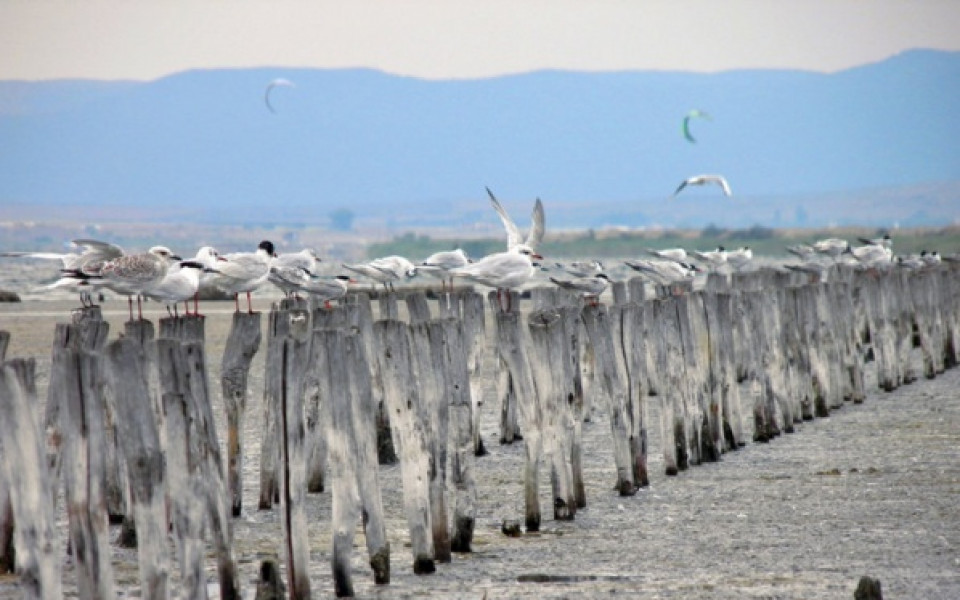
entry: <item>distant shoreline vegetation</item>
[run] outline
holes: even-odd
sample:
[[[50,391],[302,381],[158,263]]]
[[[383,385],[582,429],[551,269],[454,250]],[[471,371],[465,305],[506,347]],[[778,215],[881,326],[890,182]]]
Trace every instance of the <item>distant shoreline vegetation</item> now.
[[[894,253],[899,254],[936,250],[942,254],[960,252],[960,226],[899,229],[860,227],[801,229],[775,229],[758,225],[743,229],[730,229],[709,225],[700,230],[629,231],[610,229],[552,233],[548,230],[540,252],[548,257],[588,257],[595,258],[637,256],[649,248],[658,249],[681,247],[686,249],[711,250],[721,245],[729,249],[748,245],[757,255],[774,257],[789,256],[784,247],[791,244],[806,243],[829,237],[845,238],[854,246],[859,245],[856,237],[874,237],[888,233],[894,238]],[[426,256],[438,251],[462,247],[469,257],[475,258],[505,249],[505,239],[465,239],[433,237],[411,233],[406,233],[384,242],[371,243],[367,247],[367,257],[371,258],[396,254],[412,258]]]

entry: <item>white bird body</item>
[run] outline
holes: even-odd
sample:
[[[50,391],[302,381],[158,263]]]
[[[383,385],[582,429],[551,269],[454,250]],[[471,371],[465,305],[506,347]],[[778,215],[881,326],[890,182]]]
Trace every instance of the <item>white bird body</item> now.
[[[333,278],[322,278],[312,276],[304,270],[298,267],[281,267],[273,266],[271,270],[271,281],[282,280],[284,289],[305,293],[317,297],[321,302],[328,303],[332,300],[338,299],[347,294],[348,284],[352,281],[349,276],[340,275]]]
[[[231,253],[223,256],[224,260],[217,262],[217,273],[213,274],[208,280],[202,281],[200,285],[210,285],[217,288],[226,293],[233,294],[235,299],[235,308],[239,313],[239,303],[238,298],[240,293],[247,293],[248,312],[252,313],[252,304],[250,294],[265,283],[269,275],[271,262],[275,255],[273,243],[265,240],[260,243],[256,251],[248,252]]]
[[[682,248],[674,248],[659,250],[647,248],[647,252],[652,255],[662,259],[671,260],[677,262],[683,262],[687,260],[687,252]]]
[[[218,261],[220,257],[216,250],[211,247],[207,246],[200,249],[192,260],[175,263],[170,267],[161,281],[144,292],[144,295],[153,300],[164,302],[169,313],[171,304],[176,312],[177,303],[188,300],[195,297],[200,286],[202,272],[214,272]],[[188,308],[186,314],[190,314]]]
[[[366,263],[351,265],[341,265],[347,269],[356,272],[381,283],[386,287],[391,286],[393,282],[404,277],[412,277],[418,272],[412,262],[402,256],[392,255],[375,259]]]
[[[850,252],[859,263],[868,266],[875,266],[890,263],[893,258],[893,254],[891,250],[879,244],[875,245],[870,244],[854,248],[851,248]]]
[[[289,282],[296,279],[293,269],[303,271],[308,277],[316,274],[317,263],[321,261],[313,249],[306,248],[298,252],[282,254],[274,257],[270,260],[270,269],[267,277],[268,281],[278,287],[287,295],[297,292],[296,285]],[[279,274],[281,272],[287,273],[290,277],[284,277]],[[279,269],[275,274],[274,268]]]
[[[537,269],[533,265],[531,256],[539,258],[539,255],[531,255],[524,251],[507,251],[486,256],[479,260],[464,266],[449,270],[450,275],[467,279],[485,286],[493,287],[499,290],[512,290],[520,287],[532,278]]]
[[[491,204],[501,219],[508,236],[507,245],[509,251],[519,252],[526,249],[531,255],[536,254],[537,249],[545,234],[545,215],[542,203],[539,197],[535,202],[531,217],[531,227],[525,240],[523,239],[520,230],[489,188],[486,188]]]
[[[181,259],[164,246],[154,246],[148,251],[143,253],[124,255],[103,264],[99,271],[100,284],[117,293],[129,296],[143,294],[161,281],[168,271],[172,261]]]
[[[721,246],[716,249],[717,250],[704,252],[696,251],[692,251],[693,256],[707,264],[713,269],[718,268],[727,263],[727,251]]]
[[[889,249],[892,249],[892,238],[888,233],[883,236],[878,238],[872,238],[872,239],[860,237],[858,240],[863,243],[869,245],[877,245],[882,246]]]
[[[942,260],[938,252],[934,251],[932,252],[928,252],[924,250],[920,253],[920,258],[925,264],[929,266],[933,266],[941,263]]]
[[[562,280],[550,277],[550,281],[562,288],[574,291],[578,293],[585,298],[597,300],[607,288],[610,282],[608,277],[603,272],[592,276],[578,277],[571,280]]]
[[[731,267],[738,271],[742,269],[752,261],[753,253],[749,247],[742,247],[735,250],[727,252],[727,263],[731,265]]]
[[[845,240],[837,238],[828,238],[815,242],[812,246],[815,252],[829,256],[835,259],[848,250],[850,246],[849,243]]]
[[[437,252],[429,256],[416,267],[417,272],[423,272],[441,280],[445,288],[447,279],[450,279],[449,270],[467,265],[471,262],[463,250],[459,248],[454,250]]]
[[[688,186],[695,185],[701,186],[711,184],[715,184],[720,186],[725,196],[732,196],[732,191],[726,179],[720,175],[713,175],[705,174],[691,177],[683,181],[674,192],[673,196],[678,195],[682,190]]]
[[[798,244],[796,245],[786,247],[786,250],[804,260],[814,257],[817,253],[815,249],[811,246],[806,244]]]
[[[556,267],[575,277],[592,277],[604,272],[604,266],[600,261],[596,260],[590,261],[573,261],[569,263],[555,263]]]
[[[644,259],[626,260],[624,264],[648,277],[658,284],[665,285],[692,278],[696,275],[697,271],[695,266],[680,262],[670,260],[658,259],[648,260]]]

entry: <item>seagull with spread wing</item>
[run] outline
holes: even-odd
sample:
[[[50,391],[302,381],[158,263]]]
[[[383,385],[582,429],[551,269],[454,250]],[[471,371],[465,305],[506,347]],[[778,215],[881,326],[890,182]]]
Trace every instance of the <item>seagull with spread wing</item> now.
[[[532,222],[527,238],[523,240],[520,230],[488,187],[486,189],[493,207],[499,215],[508,235],[508,252],[519,252],[527,249],[531,255],[536,253],[537,247],[542,241],[545,231],[545,215],[541,199],[536,200],[531,216]]]

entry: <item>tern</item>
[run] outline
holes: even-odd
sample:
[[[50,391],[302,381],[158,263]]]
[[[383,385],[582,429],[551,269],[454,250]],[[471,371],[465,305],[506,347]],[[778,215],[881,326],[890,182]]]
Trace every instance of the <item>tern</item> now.
[[[888,234],[884,234],[882,237],[869,239],[869,238],[858,237],[858,239],[861,243],[869,245],[878,245],[889,249],[892,248],[892,237]]]
[[[521,235],[520,230],[488,187],[486,189],[493,207],[500,217],[508,235],[508,251],[520,252],[522,250],[528,250],[531,255],[536,254],[537,249],[545,234],[545,214],[541,200],[537,198],[531,216],[531,228],[525,241]]]
[[[153,300],[164,302],[168,313],[172,316],[178,316],[177,305],[182,300],[185,304],[185,315],[191,315],[187,300],[194,298],[194,315],[199,316],[197,297],[202,272],[217,273],[216,264],[221,258],[214,248],[206,246],[201,248],[193,259],[176,263],[171,267],[161,281],[145,291],[144,295]],[[172,304],[174,311],[169,310]]]
[[[556,267],[575,277],[590,277],[595,276],[604,272],[604,265],[598,260],[592,260],[590,261],[574,261],[567,263],[555,263]]]
[[[324,303],[325,308],[331,308],[330,301],[342,298],[347,292],[349,283],[357,282],[347,275],[339,275],[333,278],[322,278],[310,275],[305,270],[298,267],[279,267],[275,266],[270,268],[271,274],[271,281],[281,280],[284,284],[284,289],[288,288],[314,296]]]
[[[638,259],[640,260],[625,260],[624,264],[653,280],[656,284],[669,285],[675,282],[693,278],[699,270],[695,265],[669,260],[656,259],[652,260]]]
[[[315,275],[317,264],[322,261],[313,249],[305,248],[299,252],[282,254],[276,256],[270,260],[270,271],[268,275],[268,281],[276,286],[288,296],[297,292],[296,285],[290,284],[287,279],[274,273],[273,268],[277,267],[279,271],[294,270],[301,270],[309,276]]]
[[[727,263],[727,252],[723,246],[719,246],[716,250],[712,251],[701,252],[696,250],[691,252],[694,257],[710,266],[710,268],[714,270]]]
[[[727,253],[727,261],[733,269],[738,271],[742,269],[752,261],[753,253],[749,247],[744,246],[735,250],[729,251]]]
[[[687,260],[687,252],[682,248],[674,248],[659,250],[648,248],[646,252],[658,258],[675,261],[676,262],[683,262]]]
[[[602,272],[592,276],[578,277],[571,280],[563,280],[552,277],[549,278],[551,282],[562,288],[574,291],[578,293],[594,306],[598,303],[599,297],[607,288],[610,282],[608,276]]]
[[[442,288],[445,292],[446,281],[450,277],[448,273],[450,269],[458,268],[469,264],[471,261],[462,249],[459,248],[454,250],[437,252],[429,256],[416,267],[417,271],[422,271],[441,280],[442,284]]]
[[[850,245],[846,240],[835,238],[827,238],[815,242],[812,246],[815,252],[828,256],[836,260],[842,254],[849,251]]]
[[[726,179],[720,175],[697,175],[684,180],[678,187],[673,194],[674,198],[686,187],[692,185],[696,185],[700,186],[710,184],[715,184],[720,186],[727,197],[732,196],[732,191]]]
[[[502,309],[502,292],[517,289],[533,277],[538,269],[531,260],[543,258],[539,255],[531,252],[526,248],[522,248],[516,251],[509,251],[492,254],[470,264],[447,271],[451,276],[464,278],[486,286],[496,288],[499,303]],[[506,311],[510,311],[509,296]]]
[[[415,276],[417,272],[416,266],[409,260],[401,256],[392,255],[386,257],[378,258],[366,263],[351,265],[342,264],[344,268],[363,275],[383,284],[385,289],[393,290],[393,282],[402,278]]]

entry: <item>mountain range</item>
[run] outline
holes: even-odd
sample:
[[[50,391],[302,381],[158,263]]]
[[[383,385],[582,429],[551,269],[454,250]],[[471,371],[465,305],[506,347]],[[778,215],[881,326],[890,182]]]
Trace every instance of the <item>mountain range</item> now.
[[[113,207],[136,208],[149,220],[193,219],[211,223],[323,223],[340,208],[393,228],[462,226],[492,217],[483,187],[488,185],[521,220],[537,196],[544,200],[550,224],[559,227],[722,225],[927,224],[960,220],[960,52],[912,50],[880,62],[829,74],[790,70],[748,70],[713,73],[637,71],[606,73],[546,71],[474,80],[423,80],[362,69],[230,69],[187,71],[152,81],[0,81],[0,220],[6,206],[31,207],[53,219],[58,207],[85,207],[107,220]],[[718,187],[690,188],[670,199],[681,180],[698,173],[723,173],[734,190],[726,199]],[[694,108],[711,117],[691,119],[692,142],[682,136],[683,117]],[[264,98],[269,83],[279,77],[294,84],[271,89],[269,107]]]

